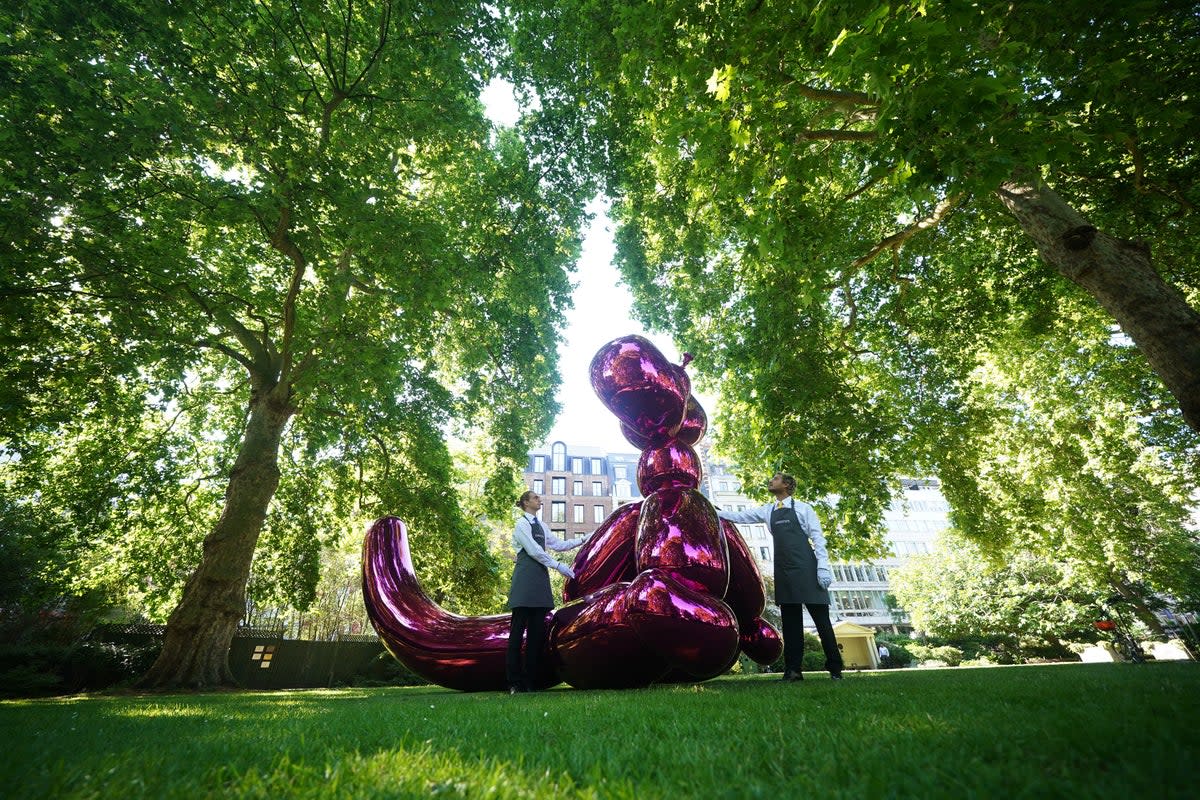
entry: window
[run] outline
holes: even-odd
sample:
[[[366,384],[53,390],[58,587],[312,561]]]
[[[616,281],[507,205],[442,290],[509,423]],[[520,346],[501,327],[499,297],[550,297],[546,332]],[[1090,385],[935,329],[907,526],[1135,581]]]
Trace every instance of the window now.
[[[546,460],[545,456],[534,456],[534,465],[533,472],[546,472]]]
[[[591,474],[602,474],[602,464],[601,459],[595,458],[590,459]]]
[[[566,495],[566,482],[564,477],[556,477],[552,479],[552,485],[551,494],[556,495]]]
[[[552,446],[552,469],[556,471],[561,471],[565,470],[565,444],[558,442]]]
[[[844,582],[845,578],[842,569],[841,565],[833,565],[832,569],[834,576],[835,580],[839,582]]]
[[[561,501],[554,501],[551,505],[551,522],[555,522],[560,523],[565,522],[566,507],[566,503]]]
[[[605,516],[604,512],[606,508],[602,505],[593,505],[593,523],[602,523]]]
[[[600,481],[592,481],[592,496],[597,496],[595,497],[603,496],[603,483]]]
[[[770,551],[768,547],[763,546],[759,548],[760,552],[761,559],[765,561],[770,561]]]
[[[577,496],[582,496],[584,483],[580,480],[573,481],[573,494]]]
[[[621,480],[625,480],[627,477],[627,465],[618,465],[614,467],[614,472],[616,479]]]
[[[571,471],[577,474],[583,473],[583,458],[571,458]]]
[[[723,492],[729,492],[729,481],[719,481],[719,490]]]
[[[578,523],[584,523],[585,506],[581,504],[575,504],[573,510],[573,522]]]
[[[556,528],[551,531],[555,537],[565,541],[567,538],[567,533],[566,529]]]
[[[544,493],[544,479],[533,479],[533,485],[532,490],[536,493],[540,495]]]

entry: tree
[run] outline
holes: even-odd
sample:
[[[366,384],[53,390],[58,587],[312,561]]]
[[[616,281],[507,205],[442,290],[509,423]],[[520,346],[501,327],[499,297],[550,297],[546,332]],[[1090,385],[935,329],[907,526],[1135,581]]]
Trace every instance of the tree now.
[[[619,259],[645,322],[670,331],[724,398],[716,420],[721,449],[752,471],[764,462],[791,470],[808,496],[839,498],[827,512],[831,548],[846,558],[875,546],[894,475],[936,473],[954,482],[966,455],[986,446],[977,419],[999,411],[980,407],[975,370],[1008,362],[1010,347],[1031,336],[1056,356],[1087,349],[1094,369],[1063,376],[1090,397],[1116,397],[1161,468],[1191,475],[1200,420],[1200,317],[1195,310],[1197,161],[1190,132],[1195,112],[1197,52],[1190,44],[1200,22],[1192,3],[1141,3],[1112,8],[1071,1],[1038,11],[1010,4],[844,3],[596,3],[580,0],[522,9],[518,49],[546,113],[575,130],[581,158],[603,172],[614,197]]]
[[[979,547],[962,540],[949,539],[940,543],[931,554],[915,557],[891,573],[891,585],[902,605],[910,612],[914,627],[932,636],[953,641],[983,639],[1000,643],[1006,657],[1021,661],[1025,650],[1051,647],[1061,649],[1064,642],[1080,640],[1094,634],[1092,623],[1099,617],[1098,593],[1067,565],[1024,550],[1002,561],[991,560]]]
[[[106,432],[111,453],[128,453],[146,470],[135,486],[106,488],[125,499],[94,525],[111,537],[123,524],[144,530],[174,528],[199,554],[170,618],[163,653],[144,681],[153,686],[228,684],[227,647],[240,616],[255,548],[264,525],[292,526],[284,547],[309,559],[321,520],[293,516],[306,492],[355,498],[359,512],[397,512],[411,519],[414,540],[435,535],[442,546],[421,548],[438,575],[429,585],[469,593],[490,587],[496,569],[477,534],[457,508],[445,435],[452,426],[482,426],[499,465],[493,490],[504,494],[529,441],[544,433],[553,403],[555,334],[570,290],[565,273],[577,250],[581,202],[512,131],[493,132],[483,118],[477,94],[493,72],[505,31],[490,7],[458,3],[238,2],[189,6],[114,0],[80,18],[63,6],[37,3],[3,13],[4,216],[6,272],[0,290],[8,335],[2,439],[25,482],[63,431]],[[193,515],[179,497],[198,487],[218,502]],[[137,431],[168,451],[147,459]],[[159,549],[177,568],[190,554]],[[166,503],[150,514],[156,483]],[[202,544],[188,524],[207,527]],[[21,502],[40,504],[37,486]],[[286,496],[271,514],[282,481]]]

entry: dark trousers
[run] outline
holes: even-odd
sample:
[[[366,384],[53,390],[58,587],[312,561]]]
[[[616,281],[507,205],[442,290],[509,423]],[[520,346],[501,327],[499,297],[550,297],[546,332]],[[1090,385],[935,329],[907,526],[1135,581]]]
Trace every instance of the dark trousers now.
[[[825,669],[833,675],[840,675],[843,668],[843,662],[830,619],[828,604],[780,604],[784,645],[785,670],[789,671],[800,672],[803,664],[804,646],[803,611],[805,605],[816,626],[825,657]]]
[[[537,676],[539,661],[545,640],[545,618],[548,608],[517,607],[512,609],[512,617],[506,653],[506,675],[509,686],[516,686],[527,689],[533,689]],[[522,638],[526,638],[524,669],[521,660]]]

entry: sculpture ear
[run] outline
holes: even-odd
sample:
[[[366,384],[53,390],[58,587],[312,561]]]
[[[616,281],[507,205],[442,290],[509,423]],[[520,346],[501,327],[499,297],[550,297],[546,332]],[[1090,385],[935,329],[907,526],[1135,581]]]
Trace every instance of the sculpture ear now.
[[[597,352],[590,365],[591,383],[599,398],[635,436],[629,440],[638,448],[666,444],[678,431],[684,420],[690,389],[690,380],[683,369],[670,363],[657,347],[643,337],[632,335],[612,340]]]

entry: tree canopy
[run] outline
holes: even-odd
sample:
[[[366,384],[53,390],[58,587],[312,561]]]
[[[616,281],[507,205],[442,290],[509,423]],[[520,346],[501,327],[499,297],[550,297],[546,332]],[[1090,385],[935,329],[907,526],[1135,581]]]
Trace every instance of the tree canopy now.
[[[575,127],[580,156],[602,170],[614,198],[620,265],[645,323],[671,332],[721,397],[718,446],[749,473],[783,465],[811,498],[837,497],[827,510],[832,550],[845,558],[877,552],[880,518],[899,475],[938,474],[964,531],[984,542],[1025,526],[1051,530],[1086,491],[1076,515],[1105,521],[1154,518],[1178,530],[1195,481],[1200,332],[1194,127],[1200,55],[1191,43],[1200,25],[1194,3],[1152,2],[1103,7],[1072,0],[1048,5],[847,2],[615,3],[566,0],[524,10],[518,51],[543,105]],[[1003,474],[1040,503],[1004,504],[1000,474],[983,463],[1001,456],[1037,468]],[[1051,458],[1047,447],[1074,444]]]
[[[358,4],[336,0],[178,4],[112,0],[78,14],[66,4],[36,2],[2,12],[2,196],[0,301],[5,322],[0,439],[6,453],[4,500],[53,533],[81,581],[137,584],[157,609],[171,608],[188,577],[151,682],[203,684],[229,680],[223,651],[244,608],[244,590],[261,530],[273,556],[291,565],[279,575],[283,594],[301,603],[313,595],[318,541],[369,516],[392,512],[410,520],[418,554],[435,594],[470,607],[473,597],[490,597],[497,570],[482,536],[458,506],[446,437],[476,427],[488,442],[491,502],[508,500],[529,444],[547,431],[556,384],[555,343],[578,245],[581,182],[561,180],[516,130],[495,131],[477,99],[504,54],[505,25],[487,5],[440,2]]]

